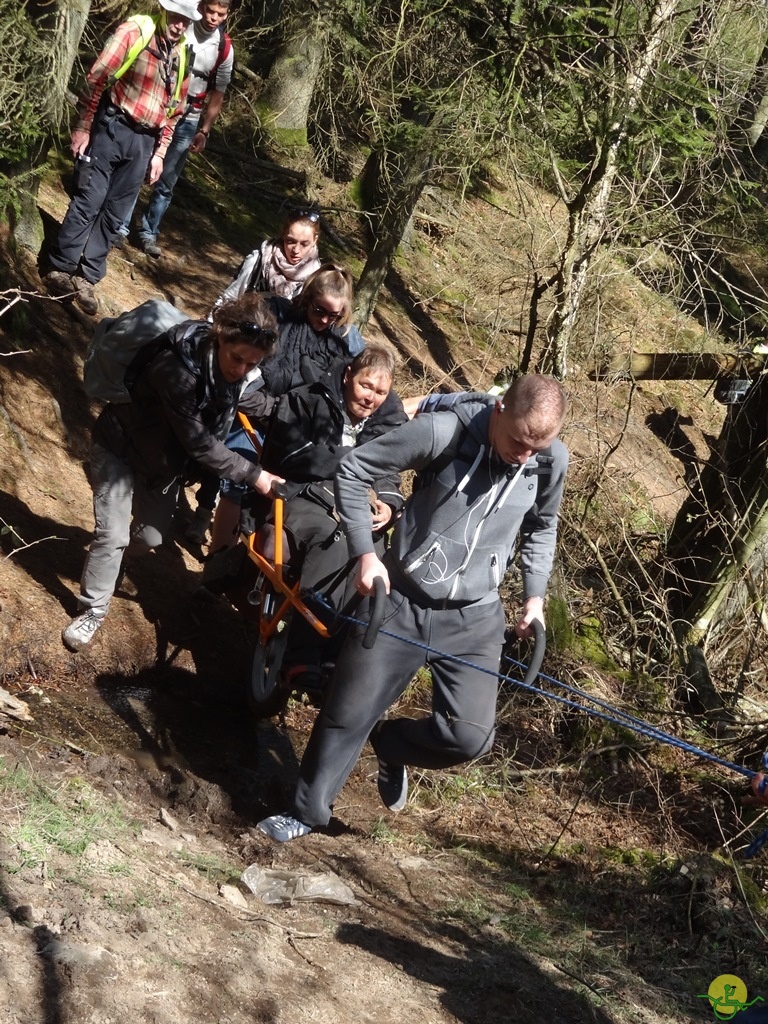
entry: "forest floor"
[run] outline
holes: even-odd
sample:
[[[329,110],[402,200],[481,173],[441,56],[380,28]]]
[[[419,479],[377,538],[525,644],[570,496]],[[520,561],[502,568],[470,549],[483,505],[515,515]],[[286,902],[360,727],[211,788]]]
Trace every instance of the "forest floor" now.
[[[224,600],[199,589],[203,552],[178,537],[140,565],[116,596],[107,623],[87,650],[74,656],[62,647],[59,633],[75,610],[78,580],[93,521],[84,467],[93,412],[81,389],[82,360],[94,321],[73,307],[43,296],[33,262],[17,256],[3,281],[30,294],[0,320],[0,685],[27,706],[30,718],[0,703],[0,1024],[243,1024],[257,1022],[499,1024],[522,1019],[550,1024],[666,1024],[715,1019],[705,993],[719,975],[736,974],[753,996],[768,995],[765,928],[768,873],[758,861],[747,871],[732,854],[755,833],[754,817],[740,807],[743,779],[703,766],[677,751],[602,739],[579,720],[505,685],[497,752],[459,772],[417,773],[407,808],[394,817],[377,802],[374,759],[367,750],[341,795],[330,831],[278,847],[254,829],[259,818],[285,808],[315,711],[294,703],[283,720],[257,724],[244,713],[242,682],[253,640],[249,624]],[[482,387],[515,356],[522,296],[500,286],[514,274],[514,236],[524,231],[510,197],[508,211],[478,198],[461,210],[461,232],[421,233],[390,279],[368,334],[393,338],[406,360],[399,383],[406,394],[445,384]],[[600,385],[575,374],[565,439],[572,451],[572,497],[608,458],[604,515],[671,520],[683,497],[686,469],[706,456],[722,415],[701,385]],[[103,315],[115,314],[153,295],[170,298],[192,315],[204,315],[247,249],[209,204],[192,217],[185,207],[197,194],[183,185],[163,227],[164,258],[153,262],[131,246],[110,255],[108,276],[98,289]],[[239,881],[246,866],[279,870],[285,883],[327,872],[344,902],[263,903]],[[613,317],[635,341],[695,330],[628,287]],[[572,657],[553,664],[578,685],[588,679],[616,700],[623,686]],[[49,235],[66,210],[67,195],[50,181],[40,195]],[[498,347],[477,344],[491,311]],[[418,685],[408,697],[418,713],[426,694]],[[348,233],[350,259],[360,261],[361,245]],[[585,577],[581,609],[588,618],[590,588]],[[446,219],[432,198],[431,222]]]

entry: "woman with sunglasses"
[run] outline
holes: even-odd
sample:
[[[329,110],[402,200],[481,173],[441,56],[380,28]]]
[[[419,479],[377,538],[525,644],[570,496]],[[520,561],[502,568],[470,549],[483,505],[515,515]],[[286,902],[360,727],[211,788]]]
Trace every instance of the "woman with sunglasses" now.
[[[309,276],[321,267],[317,245],[320,230],[318,210],[294,210],[284,222],[279,237],[263,241],[260,246],[248,255],[239,268],[234,279],[217,300],[216,305],[229,299],[238,298],[250,291],[271,293],[290,300],[298,295]]]
[[[223,445],[239,407],[258,423],[265,424],[276,401],[264,390],[247,389],[261,361],[275,346],[277,322],[265,297],[251,292],[242,298],[222,304],[214,313],[212,322],[185,321],[162,336],[166,344],[139,370],[130,388],[130,402],[106,405],[94,425],[90,457],[90,474],[94,497],[95,531],[81,579],[80,612],[61,634],[65,645],[76,652],[89,643],[103,622],[118,580],[124,553],[139,556],[160,545],[171,529],[180,484],[193,461],[217,475],[241,482],[266,497],[281,478],[267,472]]]
[[[327,262],[308,278],[299,296],[289,303],[286,299],[274,298],[270,302],[280,324],[279,333],[280,343],[276,352],[260,367],[265,387],[272,395],[282,395],[293,388],[314,382],[340,359],[351,359],[364,349],[366,343],[352,322],[354,298],[353,280],[349,270]]]

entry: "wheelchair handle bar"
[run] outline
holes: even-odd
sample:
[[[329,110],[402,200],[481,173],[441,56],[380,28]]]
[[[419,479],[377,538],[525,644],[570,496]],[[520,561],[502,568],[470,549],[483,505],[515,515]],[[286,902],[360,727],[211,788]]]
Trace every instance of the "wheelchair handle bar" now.
[[[523,681],[525,685],[533,685],[539,673],[545,655],[546,645],[546,630],[541,621],[534,618],[531,624],[534,634],[534,649],[529,664],[527,672]]]
[[[386,589],[383,577],[377,576],[374,580],[374,592],[371,604],[371,611],[369,623],[362,643],[363,649],[371,649],[374,645],[384,618],[386,599]]]

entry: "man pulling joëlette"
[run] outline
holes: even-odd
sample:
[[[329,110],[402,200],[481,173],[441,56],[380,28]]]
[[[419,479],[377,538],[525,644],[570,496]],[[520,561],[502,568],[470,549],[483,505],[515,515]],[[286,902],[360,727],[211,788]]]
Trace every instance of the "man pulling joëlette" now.
[[[158,180],[163,170],[163,162],[177,119],[184,110],[187,86],[184,74],[183,34],[190,22],[201,18],[194,0],[161,0],[162,12],[154,21],[154,34],[117,79],[134,47],[141,46],[142,28],[138,19],[121,23],[100,54],[87,77],[87,88],[81,99],[79,116],[71,137],[71,150],[80,165],[74,194],[55,243],[47,257],[51,269],[44,279],[50,293],[56,295],[75,293],[75,300],[87,314],[99,311],[93,288],[105,275],[107,255],[122,221],[129,213],[145,175],[151,184]]]
[[[553,561],[559,512],[568,460],[567,449],[557,438],[567,406],[561,385],[552,378],[532,374],[515,382],[500,402],[483,395],[468,396],[450,410],[423,415],[345,455],[336,474],[336,505],[347,535],[350,555],[358,557],[356,584],[361,594],[371,594],[375,576],[382,576],[389,590],[382,631],[371,651],[363,648],[364,627],[352,627],[337,661],[335,675],[303,757],[292,810],[260,821],[259,829],[278,841],[292,840],[328,823],[335,800],[369,737],[379,762],[378,792],[391,811],[403,809],[407,793],[407,764],[423,768],[446,768],[485,754],[493,744],[498,671],[506,621],[497,590],[517,545],[520,554],[524,601],[516,629],[519,635],[531,635],[533,619],[543,620],[543,599]],[[414,468],[419,481],[393,531],[390,551],[381,562],[373,549],[367,488],[378,476]],[[432,673],[432,715],[422,719],[396,718],[380,719],[425,661]]]

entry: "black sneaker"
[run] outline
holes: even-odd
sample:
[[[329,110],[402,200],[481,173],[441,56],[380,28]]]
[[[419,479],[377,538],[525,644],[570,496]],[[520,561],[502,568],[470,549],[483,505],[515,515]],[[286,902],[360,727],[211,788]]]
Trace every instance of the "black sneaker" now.
[[[379,794],[384,805],[393,812],[400,812],[406,806],[408,791],[408,780],[406,767],[401,765],[392,765],[378,758],[378,777],[377,781]]]

